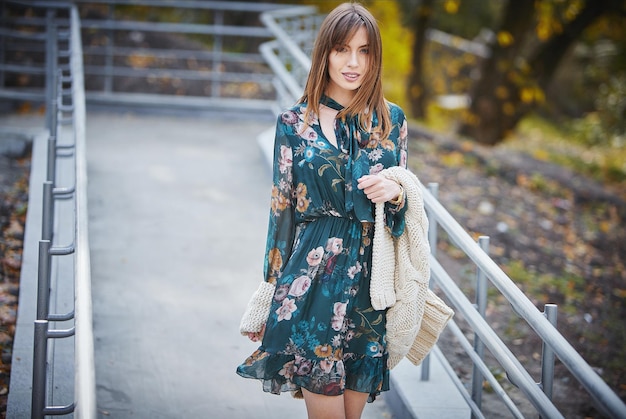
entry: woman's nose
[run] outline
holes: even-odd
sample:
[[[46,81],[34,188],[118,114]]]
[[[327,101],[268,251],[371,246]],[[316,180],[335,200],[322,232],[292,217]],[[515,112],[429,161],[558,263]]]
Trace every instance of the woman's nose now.
[[[350,53],[348,64],[349,66],[354,67],[358,65],[358,52],[355,51]]]

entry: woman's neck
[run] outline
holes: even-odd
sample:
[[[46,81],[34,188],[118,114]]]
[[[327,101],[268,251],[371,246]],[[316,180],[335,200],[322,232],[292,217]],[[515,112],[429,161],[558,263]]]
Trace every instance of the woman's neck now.
[[[333,89],[330,87],[325,90],[325,95],[331,98],[338,103],[344,107],[348,107],[352,101],[352,100],[356,94],[356,91],[347,91],[343,90],[339,91],[337,89]]]

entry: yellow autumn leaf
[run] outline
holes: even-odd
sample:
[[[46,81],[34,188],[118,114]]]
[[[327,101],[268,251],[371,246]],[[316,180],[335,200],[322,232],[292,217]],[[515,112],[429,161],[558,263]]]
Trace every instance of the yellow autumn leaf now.
[[[514,38],[512,34],[510,32],[506,31],[499,31],[497,35],[497,40],[500,46],[505,47],[509,46],[514,43]]]
[[[599,226],[600,231],[601,231],[604,233],[608,233],[611,229],[611,224],[609,221],[603,220],[604,221],[600,221]]]
[[[533,89],[528,87],[525,87],[520,90],[520,100],[524,103],[530,103],[532,102],[534,98]]]
[[[134,68],[145,68],[151,65],[155,61],[155,57],[150,55],[138,54],[132,54],[126,59],[129,65]]]
[[[451,14],[455,14],[459,11],[460,2],[459,0],[447,0],[444,4],[444,8],[447,13]]]
[[[580,12],[582,8],[580,1],[572,1],[568,6],[564,14],[566,21],[571,21],[575,19],[578,15]]]
[[[464,162],[464,157],[462,153],[454,151],[443,156],[442,157],[441,159],[444,164],[450,167],[456,167],[461,166]]]
[[[552,35],[552,31],[550,27],[547,23],[543,22],[540,22],[537,26],[536,30],[537,34],[537,37],[542,41],[547,41]]]
[[[549,159],[550,155],[548,151],[544,149],[537,149],[533,151],[533,157],[538,160],[546,161]]]

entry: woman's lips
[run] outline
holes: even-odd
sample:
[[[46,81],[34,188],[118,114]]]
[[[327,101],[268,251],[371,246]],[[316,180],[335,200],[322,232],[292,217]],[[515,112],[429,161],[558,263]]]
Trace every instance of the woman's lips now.
[[[358,73],[342,73],[345,79],[351,82],[353,82],[357,80],[360,76]]]

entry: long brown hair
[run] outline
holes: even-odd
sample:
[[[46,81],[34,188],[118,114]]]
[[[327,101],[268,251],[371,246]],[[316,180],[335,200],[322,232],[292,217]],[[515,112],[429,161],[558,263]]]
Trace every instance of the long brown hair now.
[[[366,8],[357,3],[343,3],[328,14],[322,23],[313,48],[311,60],[312,63],[303,94],[298,103],[308,103],[304,118],[307,122],[312,112],[319,115],[319,101],[329,85],[328,61],[330,54],[335,47],[346,44],[354,35],[360,27],[364,27],[367,33],[369,48],[368,62],[369,68],[361,85],[349,105],[339,113],[338,117],[357,116],[360,124],[363,129],[368,131],[372,129],[371,124],[372,112],[376,112],[380,124],[373,129],[385,140],[391,131],[391,124],[389,112],[383,93],[381,78],[382,66],[382,43],[379,29],[376,20]]]

